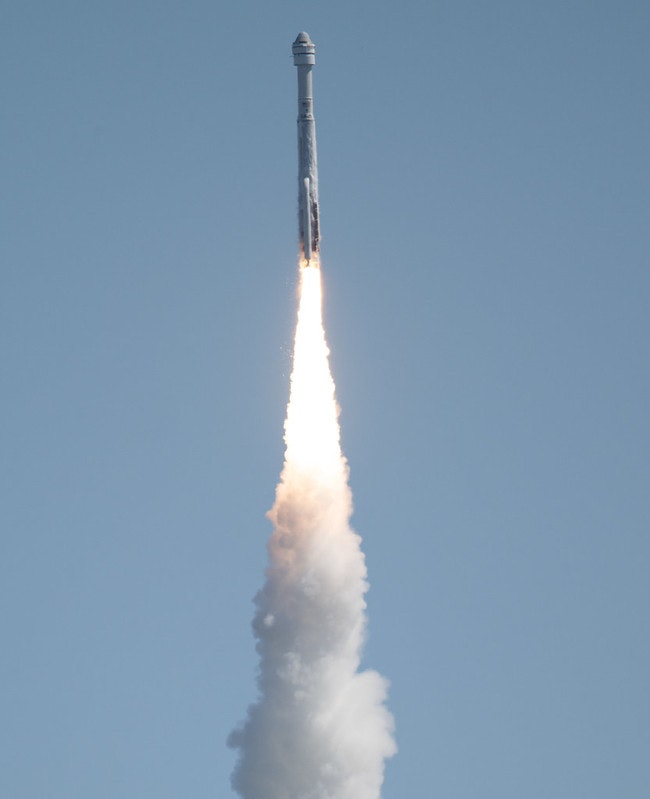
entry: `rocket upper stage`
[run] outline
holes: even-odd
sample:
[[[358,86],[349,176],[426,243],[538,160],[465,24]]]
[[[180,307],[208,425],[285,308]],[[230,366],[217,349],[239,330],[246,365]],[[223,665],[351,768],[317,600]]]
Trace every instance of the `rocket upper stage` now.
[[[317,159],[315,124],[313,109],[312,68],[315,63],[315,46],[306,32],[300,32],[292,46],[294,64],[298,70],[298,116],[297,120],[298,136],[298,188],[299,234],[301,248],[305,259],[309,264],[319,249],[319,221]]]

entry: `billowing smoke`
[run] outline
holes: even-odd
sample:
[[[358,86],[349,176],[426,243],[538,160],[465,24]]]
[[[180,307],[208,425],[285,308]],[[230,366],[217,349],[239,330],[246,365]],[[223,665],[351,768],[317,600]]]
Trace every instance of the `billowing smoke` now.
[[[321,316],[321,272],[316,266],[301,268],[300,300],[289,401],[285,426],[285,461],[273,508],[268,515],[275,527],[269,543],[269,562],[265,585],[255,598],[256,612],[253,624],[260,659],[257,702],[249,708],[247,722],[230,734],[229,745],[239,750],[239,759],[232,778],[234,789],[245,799],[379,799],[386,758],[395,752],[392,717],[384,705],[388,682],[375,671],[358,671],[365,630],[366,569],[359,536],[349,528],[352,506],[347,463],[341,452],[338,411]]]

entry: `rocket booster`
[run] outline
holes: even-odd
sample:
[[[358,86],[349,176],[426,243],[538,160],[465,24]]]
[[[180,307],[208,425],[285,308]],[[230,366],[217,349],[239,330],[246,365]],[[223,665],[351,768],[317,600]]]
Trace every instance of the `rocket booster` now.
[[[315,63],[315,46],[306,32],[300,32],[292,46],[294,64],[298,70],[298,115],[297,122],[298,144],[298,188],[299,236],[302,253],[308,264],[319,253],[319,219],[318,196],[317,155],[316,145],[315,122],[313,111],[312,68]]]

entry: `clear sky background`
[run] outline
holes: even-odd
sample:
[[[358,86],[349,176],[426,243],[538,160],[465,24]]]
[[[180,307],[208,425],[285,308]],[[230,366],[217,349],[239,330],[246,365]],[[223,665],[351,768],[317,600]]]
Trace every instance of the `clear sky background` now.
[[[10,799],[226,799],[234,757],[224,741],[255,696],[251,598],[262,583],[268,520],[283,453],[282,432],[296,304],[296,76],[289,49],[298,31],[308,30],[318,49],[315,79],[327,327],[356,509],[353,524],[364,540],[371,582],[366,663],[389,676],[400,752],[388,765],[383,799],[576,799],[641,799],[650,795],[649,495],[650,7],[644,0],[289,2],[19,1],[5,3],[0,27],[1,171],[0,796]]]

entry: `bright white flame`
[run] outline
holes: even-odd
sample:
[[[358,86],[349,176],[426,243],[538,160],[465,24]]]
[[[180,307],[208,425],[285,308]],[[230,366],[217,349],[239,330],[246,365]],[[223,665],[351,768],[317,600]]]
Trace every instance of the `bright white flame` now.
[[[352,509],[346,461],[341,452],[337,405],[322,322],[321,271],[314,263],[301,267],[301,286],[290,395],[285,426],[285,461],[273,508],[268,514],[275,528],[270,540],[266,583],[255,599],[257,610],[253,624],[260,658],[258,702],[250,707],[247,722],[231,734],[229,744],[241,751],[233,777],[233,786],[244,799],[379,799],[385,760],[395,752],[392,717],[384,706],[388,683],[374,671],[358,672],[365,625],[366,570],[359,537],[348,527]]]
[[[330,373],[328,361],[329,353],[321,320],[322,293],[320,269],[310,266],[301,270],[300,302],[295,340],[290,400],[285,425],[286,463],[297,469],[329,469],[339,464],[341,459],[339,426],[334,382]]]

